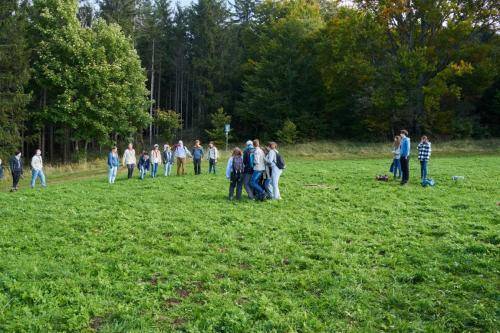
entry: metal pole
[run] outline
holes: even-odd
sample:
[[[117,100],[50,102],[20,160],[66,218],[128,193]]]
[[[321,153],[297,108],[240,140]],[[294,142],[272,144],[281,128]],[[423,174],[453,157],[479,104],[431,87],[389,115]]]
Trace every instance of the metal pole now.
[[[228,132],[226,132],[226,153],[228,150]]]

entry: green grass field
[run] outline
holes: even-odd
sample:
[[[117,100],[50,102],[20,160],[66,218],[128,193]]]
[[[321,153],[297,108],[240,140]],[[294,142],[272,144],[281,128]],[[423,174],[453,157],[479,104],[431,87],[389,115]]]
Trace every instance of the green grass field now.
[[[438,182],[434,188],[422,188],[418,183],[419,170],[416,160],[412,160],[411,184],[403,188],[395,182],[384,183],[373,180],[376,174],[387,172],[390,160],[378,158],[315,161],[306,156],[289,158],[287,169],[282,177],[282,202],[227,202],[228,185],[222,174],[126,181],[122,172],[115,186],[108,185],[103,173],[95,177],[50,182],[48,189],[22,190],[16,193],[0,192],[0,332],[171,332],[282,332],[461,331],[498,332],[499,302],[500,186],[500,155],[465,156],[436,156],[430,163],[430,174]],[[455,182],[450,179],[454,175],[464,175],[465,181]]]

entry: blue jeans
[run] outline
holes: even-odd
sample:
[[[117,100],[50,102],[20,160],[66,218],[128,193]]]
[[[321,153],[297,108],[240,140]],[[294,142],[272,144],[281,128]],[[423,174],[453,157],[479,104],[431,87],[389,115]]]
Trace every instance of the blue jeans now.
[[[151,166],[151,177],[156,177],[158,169],[158,163],[152,163]]]
[[[395,178],[400,177],[402,176],[402,171],[401,166],[400,159],[393,159],[393,162],[389,171],[393,173]],[[399,173],[399,176],[398,175]]]
[[[420,161],[421,167],[421,178],[422,180],[427,179],[427,174],[428,170],[427,166],[428,164],[428,160],[422,160],[424,161]]]
[[[31,188],[33,188],[35,187],[35,183],[37,178],[40,178],[41,183],[42,187],[46,187],[45,174],[44,176],[43,170],[34,170],[33,168],[32,173],[31,184]]]
[[[264,194],[264,189],[260,186],[259,181],[262,175],[263,171],[254,171],[254,172],[251,179],[250,184],[254,192],[261,196]]]
[[[170,176],[172,167],[172,163],[166,162],[165,165],[165,176]]]
[[[140,179],[143,180],[145,176],[146,175],[148,170],[142,166],[139,169],[140,175]]]
[[[116,166],[112,166],[114,167],[109,167],[108,176],[109,183],[111,184],[115,183],[116,175],[117,175],[117,171],[118,167]]]

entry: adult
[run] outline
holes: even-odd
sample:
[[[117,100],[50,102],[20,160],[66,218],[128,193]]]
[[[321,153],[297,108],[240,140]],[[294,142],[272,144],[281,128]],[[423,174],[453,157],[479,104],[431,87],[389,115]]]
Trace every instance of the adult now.
[[[236,199],[239,200],[241,199],[242,190],[243,170],[244,170],[243,163],[242,152],[240,148],[236,147],[233,151],[232,156],[229,158],[226,170],[226,179],[230,180],[229,193],[228,199],[233,201],[234,192],[236,188]]]
[[[176,158],[177,168],[177,176],[184,175],[186,174],[185,171],[186,158],[190,156],[191,155],[188,149],[186,149],[184,145],[182,140],[179,140],[174,152],[174,157]]]
[[[273,199],[277,200],[281,200],[280,192],[279,187],[279,181],[282,171],[277,165],[277,158],[279,153],[277,149],[277,142],[270,142],[268,145],[269,152],[266,157],[266,162],[270,165],[271,171],[271,182],[272,190],[271,194]]]
[[[18,189],[18,184],[21,177],[23,173],[23,162],[21,158],[21,154],[22,155],[20,151],[16,151],[14,156],[12,156],[9,162],[9,165],[11,172],[13,183],[12,187],[11,192],[19,190]]]
[[[1,158],[0,159],[0,180],[3,180],[4,176],[3,171],[3,166]]]
[[[201,162],[204,155],[204,151],[202,146],[200,144],[200,140],[195,140],[195,144],[193,148],[192,149],[193,162],[195,175],[197,175],[201,174]]]
[[[250,139],[246,142],[246,146],[243,153],[244,172],[243,177],[243,185],[247,194],[249,199],[252,200],[254,199],[254,194],[251,185],[251,179],[253,174],[253,170],[254,164],[253,166],[254,154],[255,148],[253,147],[253,143]]]
[[[151,177],[154,178],[156,177],[158,171],[158,167],[162,162],[162,155],[159,149],[159,145],[155,143],[153,150],[152,150],[150,155],[151,165]]]
[[[118,167],[119,165],[119,159],[117,149],[117,147],[113,145],[112,149],[108,155],[108,162],[107,160],[108,168],[108,178],[109,184],[114,184],[116,179]]]
[[[402,174],[401,166],[400,161],[400,155],[401,137],[398,135],[394,138],[392,154],[393,152],[393,161],[390,167],[390,172],[392,172],[394,176],[394,179],[401,178]]]
[[[35,183],[37,178],[40,178],[41,184],[44,189],[46,186],[46,181],[45,176],[43,170],[43,163],[41,151],[40,149],[37,149],[34,156],[33,156],[31,161],[32,173],[31,184],[31,188],[35,188]]]
[[[128,179],[131,179],[133,176],[134,169],[136,165],[136,153],[133,147],[133,143],[129,143],[127,148],[124,152],[123,159],[123,165],[127,167],[128,175]]]
[[[405,185],[408,183],[409,179],[409,159],[411,147],[410,139],[408,136],[408,131],[404,129],[400,131],[401,140],[400,153],[400,161],[402,172],[402,178],[401,185]]]
[[[219,153],[213,141],[212,140],[209,144],[208,155],[207,153],[207,158],[209,162],[209,169],[208,171],[209,175],[212,171],[214,175],[215,173],[216,175],[216,165],[219,157]]]
[[[167,144],[164,145],[163,157],[165,168],[165,176],[170,176],[173,163],[174,163],[173,153],[169,145]]]
[[[260,143],[258,139],[253,140],[253,145],[255,149],[253,155],[254,155],[253,164],[253,172],[250,184],[254,193],[254,195],[257,199],[262,200],[265,198],[265,190],[261,187],[260,183],[260,179],[262,175],[265,170],[265,159],[264,161],[265,156],[264,152],[260,147]]]
[[[431,148],[431,143],[425,135],[421,137],[421,140],[417,148],[418,150],[418,160],[420,161],[421,169],[421,180],[423,180],[427,179],[428,169],[428,162],[430,158],[432,149]]]

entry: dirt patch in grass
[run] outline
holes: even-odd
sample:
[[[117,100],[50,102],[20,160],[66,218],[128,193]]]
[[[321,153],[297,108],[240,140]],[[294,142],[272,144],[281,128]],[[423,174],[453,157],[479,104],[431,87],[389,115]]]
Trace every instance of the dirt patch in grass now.
[[[96,316],[92,318],[89,324],[89,327],[93,330],[97,332],[98,332],[104,323],[105,322],[105,318],[102,316]]]

